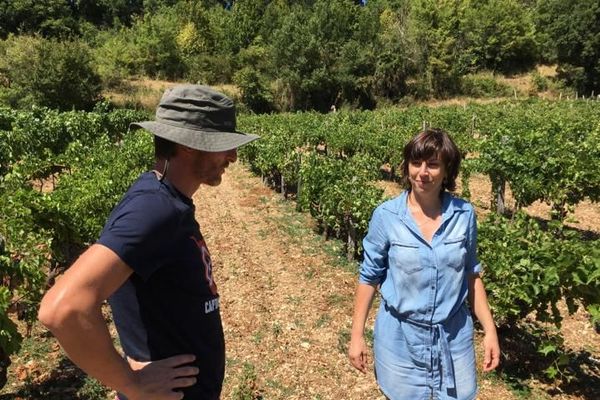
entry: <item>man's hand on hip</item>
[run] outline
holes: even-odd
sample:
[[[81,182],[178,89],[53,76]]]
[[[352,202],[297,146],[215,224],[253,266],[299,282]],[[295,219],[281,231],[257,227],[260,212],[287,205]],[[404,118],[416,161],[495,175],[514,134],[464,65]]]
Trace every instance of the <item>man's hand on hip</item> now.
[[[148,362],[142,362],[136,361],[128,357],[127,360],[129,364],[134,372],[136,380],[135,384],[124,393],[129,400],[174,400],[183,399],[183,393],[175,391],[175,389],[193,386],[196,382],[196,376],[199,372],[197,367],[187,365],[195,360],[195,356],[191,355],[179,355],[156,361]]]

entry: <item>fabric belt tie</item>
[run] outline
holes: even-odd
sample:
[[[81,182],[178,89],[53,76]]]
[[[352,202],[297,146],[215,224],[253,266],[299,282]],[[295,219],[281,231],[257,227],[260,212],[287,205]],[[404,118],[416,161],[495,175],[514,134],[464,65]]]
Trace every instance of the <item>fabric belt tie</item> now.
[[[403,322],[429,330],[432,329],[437,337],[437,345],[439,357],[442,369],[442,379],[440,383],[440,390],[443,382],[445,384],[447,389],[454,389],[456,388],[453,364],[448,342],[448,337],[444,329],[443,323],[431,324],[411,320],[403,316],[393,307],[385,303],[384,305],[386,310],[392,314],[396,318]],[[449,318],[453,318],[452,314]]]
[[[455,389],[455,378],[453,365],[446,333],[442,324],[434,324],[435,328],[437,332],[438,340],[438,349],[440,356],[441,365],[442,365],[443,378],[442,382],[445,382],[447,389]],[[441,388],[441,381],[440,383],[440,390]]]

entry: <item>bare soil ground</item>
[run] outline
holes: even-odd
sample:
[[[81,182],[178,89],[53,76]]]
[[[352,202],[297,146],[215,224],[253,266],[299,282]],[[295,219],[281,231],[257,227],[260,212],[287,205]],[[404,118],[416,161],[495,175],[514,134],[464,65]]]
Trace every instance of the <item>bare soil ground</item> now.
[[[353,272],[332,265],[331,257],[314,245],[319,239],[306,226],[307,221],[289,215],[291,204],[282,204],[279,196],[263,186],[259,179],[251,176],[240,165],[230,167],[221,185],[215,188],[202,188],[196,197],[197,217],[208,244],[215,267],[216,280],[219,288],[228,352],[227,376],[222,398],[237,398],[242,391],[250,391],[255,399],[261,396],[267,399],[382,399],[371,375],[364,376],[354,371],[347,361],[345,349],[351,322],[352,300],[355,281]]]

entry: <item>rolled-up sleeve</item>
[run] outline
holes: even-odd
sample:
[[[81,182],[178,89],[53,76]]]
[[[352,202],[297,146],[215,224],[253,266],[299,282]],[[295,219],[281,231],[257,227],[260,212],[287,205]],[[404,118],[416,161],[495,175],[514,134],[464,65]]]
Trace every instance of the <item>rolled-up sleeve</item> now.
[[[478,259],[477,252],[477,223],[475,211],[472,207],[469,213],[469,215],[467,242],[466,267],[467,271],[471,274],[481,273],[481,265]]]
[[[388,266],[388,257],[389,241],[386,229],[385,219],[383,214],[387,212],[380,206],[374,212],[369,223],[368,233],[363,240],[364,258],[359,271],[359,283],[368,284],[380,284],[385,278]]]

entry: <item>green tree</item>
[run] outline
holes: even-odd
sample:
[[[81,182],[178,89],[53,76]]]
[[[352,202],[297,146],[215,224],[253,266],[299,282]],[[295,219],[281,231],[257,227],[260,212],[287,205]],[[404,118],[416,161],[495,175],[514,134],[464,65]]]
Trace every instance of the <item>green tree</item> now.
[[[521,71],[531,68],[537,60],[537,49],[534,37],[535,30],[530,10],[524,7],[516,0],[469,0],[464,10],[461,27],[465,43],[466,50],[469,55],[465,68],[478,70],[485,69],[508,73]]]
[[[161,9],[165,8],[172,7],[181,2],[181,0],[143,0],[144,14],[151,14],[159,12]]]
[[[416,71],[417,47],[409,25],[408,9],[405,7],[395,10],[386,7],[380,14],[380,27],[378,35],[379,48],[376,54],[376,65],[373,78],[375,93],[380,96],[396,100],[408,93],[407,81]]]
[[[229,20],[230,14],[224,11],[222,6],[213,6],[209,8],[201,2],[187,0],[179,3],[176,7],[176,12],[182,23],[176,38],[177,46],[185,68],[185,78],[190,81],[207,83],[230,82],[232,66],[226,64],[233,58],[228,52],[226,56],[221,56],[223,53],[221,39],[215,32],[214,22],[222,23],[219,17],[211,19],[211,14],[215,12]]]
[[[376,37],[377,15],[366,7],[360,7],[348,0],[316,1],[313,7],[305,8],[297,5],[290,7],[289,11],[282,19],[279,29],[274,31],[271,38],[272,52],[276,82],[276,101],[282,109],[315,109],[327,112],[332,104],[353,103],[357,102],[367,106],[371,100],[370,89],[370,81],[374,68],[374,61],[372,44]]]
[[[178,79],[182,77],[185,70],[177,44],[177,36],[184,24],[173,8],[164,8],[156,14],[147,14],[142,18],[135,21],[128,33],[131,37],[135,53],[134,65],[138,74],[155,78]]]
[[[130,35],[131,29],[123,28],[119,30],[106,30],[99,32],[96,37],[97,45],[93,50],[95,65],[105,87],[116,87],[125,79],[137,73],[140,69],[137,63],[137,49]]]
[[[0,74],[4,81],[4,87],[0,87],[0,97],[9,104],[16,107],[26,107],[34,104],[63,110],[76,109],[90,109],[98,99],[100,94],[100,79],[93,66],[93,59],[90,49],[84,44],[78,41],[59,41],[38,37],[20,36],[10,38],[2,45],[3,49],[0,55]]]
[[[143,0],[71,0],[78,17],[90,22],[97,26],[110,27],[118,26],[122,24],[127,26],[131,24],[133,17],[142,13],[143,9]]]
[[[581,92],[600,91],[600,23],[600,0],[539,0],[537,7],[537,28],[542,34],[542,38],[546,38],[554,47],[559,68],[559,77],[561,78]]]
[[[233,81],[241,89],[241,100],[250,110],[259,113],[264,113],[273,111],[273,97],[269,85],[271,77],[268,72],[271,70],[269,50],[262,41],[261,37],[257,37],[254,44],[245,49],[240,52],[239,56],[240,64],[244,66],[234,74]]]
[[[229,39],[227,42],[229,51],[236,54],[241,50],[249,46],[254,40],[261,29],[262,20],[262,16],[269,2],[268,0],[245,0],[236,2],[230,11],[232,25],[229,26],[227,35]]]
[[[15,34],[19,33],[28,34],[39,34],[45,37],[59,37],[70,36],[77,33],[78,29],[77,22],[73,15],[73,11],[69,6],[69,2],[62,0],[0,0],[0,39],[5,39],[11,33]]]
[[[416,47],[420,50],[416,62],[418,69],[416,78],[418,83],[416,90],[417,95],[427,97],[432,95],[437,96],[445,96],[460,92],[460,78],[464,71],[459,67],[463,64],[460,59],[464,56],[464,41],[461,35],[461,20],[465,6],[465,0],[414,0],[411,4],[411,11],[410,16],[413,21],[411,25],[416,39]]]

